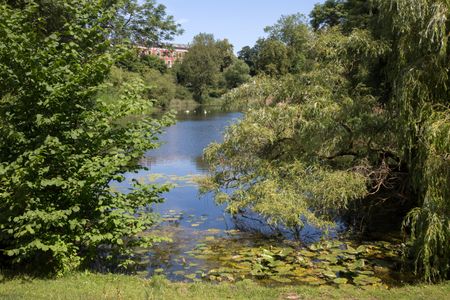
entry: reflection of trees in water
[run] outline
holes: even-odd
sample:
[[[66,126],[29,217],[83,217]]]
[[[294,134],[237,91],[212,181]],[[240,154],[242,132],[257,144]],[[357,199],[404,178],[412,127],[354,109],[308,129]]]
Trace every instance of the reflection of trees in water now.
[[[208,170],[208,165],[204,160],[202,156],[198,156],[194,158],[194,161],[197,169],[200,170],[204,171]]]
[[[201,106],[201,105],[194,108],[189,109],[177,112],[176,119],[181,121],[188,120],[205,120],[215,116],[228,114],[230,111],[225,111],[221,105],[215,105]]]
[[[139,160],[139,164],[143,167],[145,167],[151,169],[151,167],[155,165],[160,159],[157,158],[152,156],[144,156]],[[193,163],[194,163],[197,170],[206,171],[208,170],[208,164],[204,161],[202,156],[196,156],[193,160],[192,158]]]
[[[164,229],[170,237],[172,241],[168,242],[163,242],[156,245],[151,248],[148,255],[149,261],[147,267],[154,270],[155,269],[162,268],[166,270],[177,269],[181,267],[178,259],[188,250],[192,247],[189,247],[191,241],[191,237],[185,233],[185,228],[181,227],[179,222],[174,223],[169,225],[170,226],[165,225]]]
[[[231,218],[236,229],[244,232],[255,233],[268,238],[291,239],[297,240],[307,244],[318,242],[323,235],[323,231],[306,224],[303,228],[299,227],[291,229],[278,225],[272,225],[268,223],[266,219],[251,211],[247,210],[240,213]]]
[[[149,168],[150,169],[152,165],[156,163],[156,159],[154,157],[148,156],[144,156],[139,160],[139,164],[143,167]]]

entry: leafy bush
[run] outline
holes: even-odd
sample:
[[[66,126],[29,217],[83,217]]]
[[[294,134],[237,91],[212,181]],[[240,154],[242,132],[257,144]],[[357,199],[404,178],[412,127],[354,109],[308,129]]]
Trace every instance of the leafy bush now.
[[[184,100],[189,100],[193,99],[192,93],[185,87],[177,84],[175,94],[175,99]]]
[[[107,85],[100,93],[99,97],[108,103],[112,103],[118,100],[132,82],[140,81],[144,86],[141,90],[140,96],[150,102],[153,102],[155,106],[164,108],[167,107],[171,100],[176,97],[176,91],[177,87],[171,74],[162,74],[157,70],[146,68],[142,70],[142,73],[131,72],[117,67],[112,67],[110,75],[107,80]]]
[[[161,107],[166,108],[169,104],[171,100],[175,98],[176,94],[176,86],[175,81],[171,74],[162,74],[158,71],[153,69],[148,69],[142,73],[142,77],[145,84],[149,86],[149,88],[146,93],[146,97],[151,100],[155,100],[157,105]]]
[[[141,73],[145,73],[148,69],[152,69],[157,70],[162,74],[167,73],[167,67],[164,62],[164,61],[157,57],[152,55],[141,55],[138,49],[134,49],[129,51],[124,55],[116,62],[116,66],[122,69],[126,70],[130,72]]]
[[[31,265],[49,271],[60,273],[88,264],[95,259],[100,248],[108,249],[109,257],[119,254],[126,259],[132,246],[147,244],[159,238],[137,238],[138,234],[155,223],[155,216],[146,209],[147,204],[161,201],[160,194],[167,189],[163,186],[142,186],[136,182],[135,189],[126,194],[110,190],[109,185],[112,180],[120,181],[124,179],[122,173],[139,170],[138,160],[144,152],[157,146],[157,135],[170,119],[154,120],[146,116],[152,108],[152,102],[142,98],[144,83],[138,77],[128,82],[116,101],[107,103],[95,99],[119,52],[108,43],[108,24],[115,13],[115,8],[105,8],[103,1],[67,0],[47,3],[45,9],[31,1],[16,9],[0,3],[0,79],[0,217],[0,262]],[[52,28],[54,18],[60,18],[61,27]],[[53,7],[62,7],[63,15]],[[131,261],[122,261],[123,267]],[[48,12],[57,13],[48,17]]]

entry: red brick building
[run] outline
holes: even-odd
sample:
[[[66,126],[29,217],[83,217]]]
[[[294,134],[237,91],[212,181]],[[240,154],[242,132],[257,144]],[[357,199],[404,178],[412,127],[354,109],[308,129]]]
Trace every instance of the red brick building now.
[[[153,55],[158,57],[164,61],[167,67],[171,68],[176,61],[182,61],[185,55],[189,50],[189,46],[180,44],[172,44],[170,49],[161,47],[153,47],[149,48],[145,47],[139,47],[142,54],[149,55]]]

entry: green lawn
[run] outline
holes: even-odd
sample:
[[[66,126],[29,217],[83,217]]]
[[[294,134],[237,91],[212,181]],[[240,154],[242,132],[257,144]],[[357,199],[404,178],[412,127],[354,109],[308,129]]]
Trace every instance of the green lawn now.
[[[299,299],[410,299],[450,299],[450,282],[438,285],[409,286],[391,289],[373,288],[365,290],[349,286],[344,288],[300,286],[264,287],[249,281],[245,281],[234,284],[221,284],[217,285],[204,283],[191,284],[187,283],[172,283],[162,278],[155,278],[151,280],[146,280],[133,276],[84,274],[80,273],[53,280],[17,278],[13,279],[1,279],[0,284],[0,299],[135,299],[164,299],[173,300],[180,299],[184,300],[199,299],[286,299],[294,300]]]

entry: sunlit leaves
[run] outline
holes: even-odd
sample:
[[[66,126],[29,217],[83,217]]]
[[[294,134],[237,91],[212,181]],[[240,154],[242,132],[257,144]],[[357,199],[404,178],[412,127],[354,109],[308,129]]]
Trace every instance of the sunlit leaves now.
[[[133,261],[127,259],[132,245],[149,245],[155,237],[137,238],[138,234],[155,223],[156,217],[146,207],[152,203],[162,201],[159,195],[168,189],[164,186],[135,184],[135,189],[126,194],[110,191],[109,182],[119,178],[121,173],[139,169],[138,160],[144,152],[157,146],[156,136],[170,120],[167,116],[160,120],[149,118],[153,103],[140,97],[146,86],[139,80],[128,82],[114,102],[107,104],[95,98],[121,49],[111,47],[107,37],[110,29],[105,24],[115,16],[115,9],[104,7],[101,1],[55,1],[43,10],[33,2],[24,3],[21,8],[12,8],[2,3],[0,11],[1,18],[0,33],[4,37],[0,42],[0,162],[0,256],[8,255],[7,262],[29,264],[38,270],[60,274],[91,263],[98,258],[100,248],[108,249],[106,259],[125,258],[119,266],[124,267]],[[62,6],[64,13],[59,13]]]

